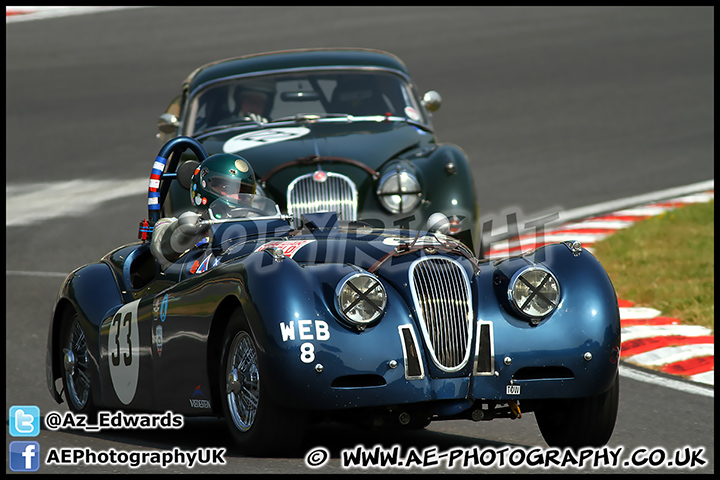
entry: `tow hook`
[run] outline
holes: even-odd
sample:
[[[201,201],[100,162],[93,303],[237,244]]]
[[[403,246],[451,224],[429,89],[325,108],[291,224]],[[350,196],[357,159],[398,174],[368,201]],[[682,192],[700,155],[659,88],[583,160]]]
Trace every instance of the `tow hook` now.
[[[514,416],[513,419],[517,419],[521,418],[522,414],[519,406],[516,401],[512,400],[508,400],[508,404]]]

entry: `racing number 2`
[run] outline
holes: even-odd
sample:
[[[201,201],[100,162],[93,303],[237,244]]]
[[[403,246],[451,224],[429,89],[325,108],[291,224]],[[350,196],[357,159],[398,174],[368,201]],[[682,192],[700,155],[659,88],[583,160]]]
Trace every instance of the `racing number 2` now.
[[[141,300],[137,300],[121,307],[109,322],[107,333],[108,338],[107,345],[108,364],[114,392],[122,403],[128,405],[133,399],[138,385],[139,363],[138,305]]]

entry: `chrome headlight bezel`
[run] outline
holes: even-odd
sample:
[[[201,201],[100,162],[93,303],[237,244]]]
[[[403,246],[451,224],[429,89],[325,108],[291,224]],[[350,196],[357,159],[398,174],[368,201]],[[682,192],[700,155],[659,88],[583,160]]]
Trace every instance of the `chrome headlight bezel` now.
[[[507,293],[509,302],[515,312],[528,319],[535,324],[555,311],[561,299],[560,285],[554,274],[544,266],[536,265],[528,265],[515,272],[510,281]]]
[[[384,315],[387,302],[387,293],[383,285],[377,277],[367,272],[359,271],[346,275],[338,284],[335,290],[335,306],[342,319],[361,330],[370,324],[377,321]]]
[[[394,214],[404,213],[408,213],[416,209],[420,204],[422,200],[422,190],[418,177],[406,170],[398,169],[389,172],[382,176],[378,184],[376,191],[379,201],[385,209]]]

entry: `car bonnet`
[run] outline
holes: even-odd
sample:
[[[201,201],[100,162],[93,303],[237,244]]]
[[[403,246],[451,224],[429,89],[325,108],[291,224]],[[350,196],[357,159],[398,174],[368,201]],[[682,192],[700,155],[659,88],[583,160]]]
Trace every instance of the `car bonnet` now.
[[[229,131],[209,137],[202,141],[209,154],[224,152],[237,154],[249,161],[259,177],[279,165],[295,159],[311,156],[340,156],[358,161],[373,169],[378,169],[389,159],[416,146],[428,133],[414,126],[399,122],[363,122],[346,123],[319,123],[272,127],[250,131]]]

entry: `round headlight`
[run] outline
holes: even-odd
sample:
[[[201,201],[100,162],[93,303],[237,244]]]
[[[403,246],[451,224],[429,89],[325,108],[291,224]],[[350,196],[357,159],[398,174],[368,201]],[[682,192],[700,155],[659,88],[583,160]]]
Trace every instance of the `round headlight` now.
[[[513,275],[508,292],[508,297],[513,308],[519,313],[532,319],[537,320],[551,313],[558,305],[560,298],[560,293],[558,281],[550,271],[540,266],[529,266],[520,270]]]
[[[336,299],[338,311],[351,323],[364,326],[379,318],[384,311],[387,299],[386,291],[378,279],[374,276],[367,273],[356,272],[345,277],[338,285],[336,292]]]
[[[376,192],[382,205],[388,210],[393,213],[406,213],[415,209],[419,204],[421,200],[421,190],[419,182],[413,175],[406,171],[399,170],[388,174],[381,178],[378,188]]]

